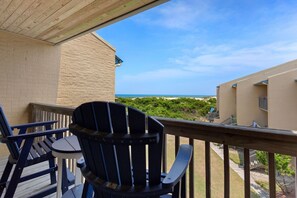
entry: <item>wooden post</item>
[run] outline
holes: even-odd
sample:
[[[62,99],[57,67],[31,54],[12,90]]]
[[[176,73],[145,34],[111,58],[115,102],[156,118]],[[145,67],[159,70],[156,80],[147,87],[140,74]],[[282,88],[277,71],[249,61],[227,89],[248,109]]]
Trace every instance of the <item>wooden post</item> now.
[[[206,180],[206,198],[210,198],[211,196],[211,166],[210,149],[210,142],[206,141],[205,142],[205,164]]]
[[[229,150],[228,145],[224,144],[223,149],[224,147],[224,198],[229,198],[230,196],[230,173],[229,166],[230,168],[229,163]]]
[[[276,186],[275,173],[275,162],[274,153],[268,153],[269,170],[269,189],[270,197],[276,197],[276,189],[275,184]]]
[[[250,153],[249,149],[244,148],[244,186],[245,198],[250,198]]]

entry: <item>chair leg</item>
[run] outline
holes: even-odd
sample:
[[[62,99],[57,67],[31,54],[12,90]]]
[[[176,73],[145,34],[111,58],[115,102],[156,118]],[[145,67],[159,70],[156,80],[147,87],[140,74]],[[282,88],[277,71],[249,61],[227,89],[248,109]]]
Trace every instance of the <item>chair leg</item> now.
[[[7,163],[4,170],[3,174],[0,181],[0,198],[2,194],[4,189],[5,188],[10,174],[13,166],[13,164],[12,164],[8,162]]]
[[[85,181],[83,189],[83,192],[82,197],[89,198],[93,197],[93,189],[91,185],[86,181]]]
[[[54,171],[50,173],[50,176],[51,184],[55,184],[57,180],[56,179],[56,171]],[[49,162],[49,168],[54,168],[55,166],[55,164],[54,159],[50,159]]]
[[[175,185],[174,190],[172,194],[172,198],[180,198],[181,196],[181,181],[180,181]]]
[[[186,198],[186,172],[185,174],[182,178],[181,183],[181,198]]]
[[[18,184],[20,180],[20,178],[24,168],[23,163],[20,163],[20,161],[17,163],[12,176],[8,186],[7,185],[6,192],[4,198],[12,198],[16,190]]]
[[[67,176],[67,172],[66,161],[67,160],[63,159],[62,166],[62,194],[64,194],[68,189],[68,185],[69,185]]]
[[[34,138],[28,138],[24,143],[20,156],[16,165],[10,181],[6,189],[6,192],[4,198],[12,198],[16,190],[18,184],[20,180],[21,175],[23,171],[27,158],[27,157],[29,154],[30,149],[33,143]]]

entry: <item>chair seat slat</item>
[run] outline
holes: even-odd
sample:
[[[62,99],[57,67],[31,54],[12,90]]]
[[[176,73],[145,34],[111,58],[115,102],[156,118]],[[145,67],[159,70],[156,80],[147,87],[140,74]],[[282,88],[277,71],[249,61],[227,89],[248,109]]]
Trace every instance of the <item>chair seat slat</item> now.
[[[30,150],[30,155],[31,155],[33,159],[40,157],[39,156],[35,150],[34,148],[33,150],[32,146]]]
[[[38,155],[42,156],[46,154],[47,153],[43,150],[42,149],[38,143],[33,143],[33,147],[35,151],[36,150],[38,154]]]
[[[50,146],[49,148],[47,144],[46,145],[44,141],[42,141],[40,142],[39,143],[42,149],[44,149],[46,153],[51,152]]]

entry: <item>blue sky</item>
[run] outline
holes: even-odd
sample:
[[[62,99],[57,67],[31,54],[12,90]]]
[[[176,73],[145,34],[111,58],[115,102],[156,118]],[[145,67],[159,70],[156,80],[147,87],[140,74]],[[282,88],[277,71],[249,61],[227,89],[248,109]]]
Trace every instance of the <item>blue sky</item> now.
[[[215,95],[216,86],[224,82],[262,70],[297,58],[297,0],[291,0],[172,0],[164,4],[99,30],[96,32],[116,48],[118,56],[124,60],[122,66],[116,69],[116,94],[168,94]]]

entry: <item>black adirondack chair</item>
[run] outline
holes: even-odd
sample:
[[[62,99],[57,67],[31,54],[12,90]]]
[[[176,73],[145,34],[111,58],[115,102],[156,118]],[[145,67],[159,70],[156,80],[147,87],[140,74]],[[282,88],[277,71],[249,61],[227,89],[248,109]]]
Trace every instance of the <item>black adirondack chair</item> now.
[[[62,137],[62,133],[68,130],[67,128],[59,129],[55,130],[51,130],[52,125],[57,121],[51,121],[34,123],[24,124],[25,125],[10,126],[5,116],[1,106],[0,107],[0,129],[2,136],[2,142],[6,144],[10,153],[7,163],[2,175],[0,182],[0,198],[5,188],[6,188],[5,198],[9,198],[13,197],[16,189],[19,183],[47,174],[49,174],[51,183],[52,184],[56,183],[56,174],[57,166],[55,165],[54,158],[51,153],[51,144],[57,139],[52,136],[56,133],[57,137]],[[33,174],[22,177],[21,176],[24,168],[45,161],[49,161],[49,168]],[[56,191],[56,186],[40,192],[36,197],[46,196],[44,195],[50,194]],[[28,128],[33,128],[35,127],[44,127],[46,131],[35,132],[31,133],[26,133]],[[20,133],[17,135],[13,135],[13,130],[18,129]],[[44,137],[43,140],[37,141],[36,140],[37,137]],[[7,180],[11,174],[10,182]],[[15,168],[12,172],[12,169],[15,164]]]
[[[70,131],[77,136],[83,153],[84,163],[80,164],[82,173],[86,180],[85,184],[90,184],[94,191],[93,197],[172,197],[185,197],[185,181],[185,173],[192,155],[192,147],[189,145],[181,145],[175,161],[169,173],[165,175],[161,173],[161,165],[163,142],[163,125],[153,118],[133,108],[128,107],[121,104],[104,102],[93,102],[83,104],[74,110],[73,117],[73,122],[69,127]],[[83,197],[90,193],[85,189],[92,189],[85,185],[84,193]],[[72,193],[66,193],[64,197],[68,194],[74,194]]]

